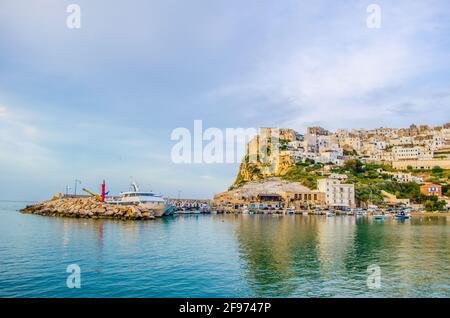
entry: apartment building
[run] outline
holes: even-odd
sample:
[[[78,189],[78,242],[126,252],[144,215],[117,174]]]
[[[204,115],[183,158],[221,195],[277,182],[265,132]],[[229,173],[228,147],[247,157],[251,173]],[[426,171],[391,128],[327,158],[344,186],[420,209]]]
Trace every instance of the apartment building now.
[[[433,151],[424,147],[419,146],[407,147],[406,147],[397,146],[392,148],[393,156],[394,160],[416,160],[420,159],[421,160],[425,160],[432,159],[433,157]]]
[[[342,184],[340,180],[336,179],[327,178],[325,179],[318,179],[318,192],[325,192],[325,201],[328,207],[345,207],[350,208],[355,207],[355,189],[353,184]]]

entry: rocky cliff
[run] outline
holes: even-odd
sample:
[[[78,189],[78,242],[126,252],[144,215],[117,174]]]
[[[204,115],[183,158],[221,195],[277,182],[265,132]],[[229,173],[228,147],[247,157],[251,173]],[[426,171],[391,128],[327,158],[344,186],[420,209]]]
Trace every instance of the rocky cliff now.
[[[247,147],[247,154],[241,164],[235,181],[230,188],[231,189],[241,186],[247,182],[260,180],[271,177],[282,176],[288,172],[290,168],[294,166],[294,163],[289,152],[285,151],[287,143],[298,140],[299,136],[294,130],[284,128],[280,129],[270,128],[263,128],[258,135],[253,138],[249,143]]]

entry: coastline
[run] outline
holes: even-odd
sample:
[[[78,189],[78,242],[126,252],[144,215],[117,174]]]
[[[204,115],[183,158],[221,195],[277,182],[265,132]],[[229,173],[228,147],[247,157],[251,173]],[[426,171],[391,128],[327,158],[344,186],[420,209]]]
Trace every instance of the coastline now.
[[[445,216],[450,217],[450,212],[411,212],[411,215],[416,216]]]

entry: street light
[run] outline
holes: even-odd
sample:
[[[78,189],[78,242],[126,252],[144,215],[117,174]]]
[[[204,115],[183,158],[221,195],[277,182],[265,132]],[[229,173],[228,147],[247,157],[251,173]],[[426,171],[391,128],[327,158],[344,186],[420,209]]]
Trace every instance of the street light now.
[[[77,184],[81,184],[81,180],[75,179],[74,194],[76,198],[77,192]]]
[[[66,198],[68,196],[69,192],[70,188],[71,189],[69,185],[66,185]]]

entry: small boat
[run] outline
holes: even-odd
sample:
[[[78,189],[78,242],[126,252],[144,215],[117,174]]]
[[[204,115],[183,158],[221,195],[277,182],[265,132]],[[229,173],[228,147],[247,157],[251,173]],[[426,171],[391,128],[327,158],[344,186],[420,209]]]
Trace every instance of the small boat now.
[[[402,212],[396,214],[395,217],[399,219],[409,219],[411,216],[411,214],[406,214],[406,213],[402,211]]]
[[[386,215],[378,214],[377,215],[373,215],[373,218],[376,220],[384,220],[388,217]]]
[[[327,217],[333,217],[336,215],[334,213],[328,212],[326,214]]]

